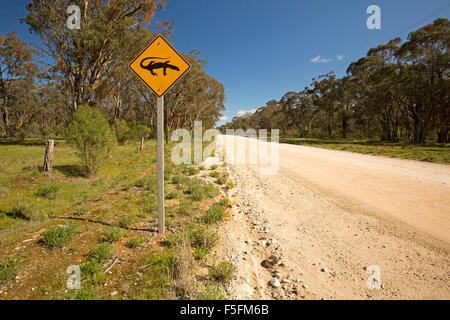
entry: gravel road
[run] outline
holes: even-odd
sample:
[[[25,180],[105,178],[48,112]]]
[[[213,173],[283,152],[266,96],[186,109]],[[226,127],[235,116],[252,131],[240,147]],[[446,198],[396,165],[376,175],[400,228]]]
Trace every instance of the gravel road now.
[[[450,166],[300,146],[279,144],[279,170],[273,175],[263,175],[261,169],[265,164],[235,164],[230,166],[230,176],[236,185],[233,195],[237,205],[234,225],[243,225],[236,229],[225,226],[231,250],[238,255],[241,250],[247,255],[253,251],[243,239],[259,237],[250,233],[256,220],[268,238],[276,239],[283,257],[285,273],[300,281],[303,297],[317,299],[450,299],[450,266],[449,262],[450,236]],[[252,292],[261,292],[265,294],[243,296],[245,298],[266,298],[271,287],[261,288],[272,275],[263,268],[257,271],[255,261],[264,258],[264,251],[254,250],[258,254],[241,261],[247,274],[241,275],[241,279],[248,278],[245,287],[253,286]],[[251,154],[247,138],[227,136],[221,136],[220,140],[227,150],[227,161],[232,162],[237,152]],[[367,285],[368,279],[375,277],[374,270],[380,270],[379,282],[381,289],[369,289]],[[284,296],[277,293],[271,297],[299,298],[288,294]],[[243,215],[243,203],[247,209],[250,202],[250,209]],[[233,147],[237,141],[244,142],[237,148]],[[250,269],[245,261],[254,261]],[[248,235],[242,233],[246,230],[251,230]],[[269,159],[277,159],[272,154]]]

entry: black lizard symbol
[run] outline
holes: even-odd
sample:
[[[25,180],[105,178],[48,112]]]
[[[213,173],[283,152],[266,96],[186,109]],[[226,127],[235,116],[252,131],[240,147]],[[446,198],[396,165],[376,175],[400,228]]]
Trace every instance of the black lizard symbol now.
[[[170,58],[151,57],[150,57],[143,59],[140,64],[141,68],[145,69],[149,71],[150,71],[153,76],[157,76],[157,74],[153,71],[156,69],[163,69],[163,73],[165,77],[168,74],[166,73],[167,69],[174,69],[172,70],[180,71],[181,70],[177,67],[173,65],[169,64],[171,60],[168,60],[164,62],[158,62],[154,61],[156,59],[165,60]],[[147,65],[144,65],[144,62],[148,60],[154,60],[150,61]]]

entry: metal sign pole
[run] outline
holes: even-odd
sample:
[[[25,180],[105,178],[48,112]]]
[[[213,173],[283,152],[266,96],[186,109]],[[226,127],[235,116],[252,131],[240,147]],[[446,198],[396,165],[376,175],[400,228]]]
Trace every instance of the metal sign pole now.
[[[164,194],[164,96],[162,96],[157,98],[157,163],[158,195],[158,232],[162,234],[165,230]]]

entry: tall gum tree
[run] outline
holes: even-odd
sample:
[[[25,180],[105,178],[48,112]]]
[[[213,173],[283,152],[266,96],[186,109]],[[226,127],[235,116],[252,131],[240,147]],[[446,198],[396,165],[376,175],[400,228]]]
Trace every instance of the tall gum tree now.
[[[117,60],[120,55],[122,47],[126,46],[132,32],[140,25],[150,23],[156,11],[162,8],[166,2],[162,0],[34,0],[27,5],[28,14],[24,20],[29,26],[31,31],[39,35],[45,47],[46,53],[56,61],[51,71],[60,73],[65,79],[65,86],[70,95],[72,111],[77,110],[78,106],[82,104],[98,105],[97,90],[102,87],[103,82],[108,80],[107,74]],[[70,30],[66,27],[67,15],[66,10],[71,5],[79,5],[81,12],[81,30]]]

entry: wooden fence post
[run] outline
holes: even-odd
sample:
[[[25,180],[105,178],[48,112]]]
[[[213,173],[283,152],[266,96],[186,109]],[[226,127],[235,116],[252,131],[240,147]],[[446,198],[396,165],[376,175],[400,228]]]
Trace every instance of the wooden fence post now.
[[[144,147],[144,137],[141,138],[140,151],[142,151]]]
[[[51,173],[52,171],[53,149],[54,151],[54,140],[52,139],[50,139],[46,141],[46,148],[44,162],[43,171]]]

